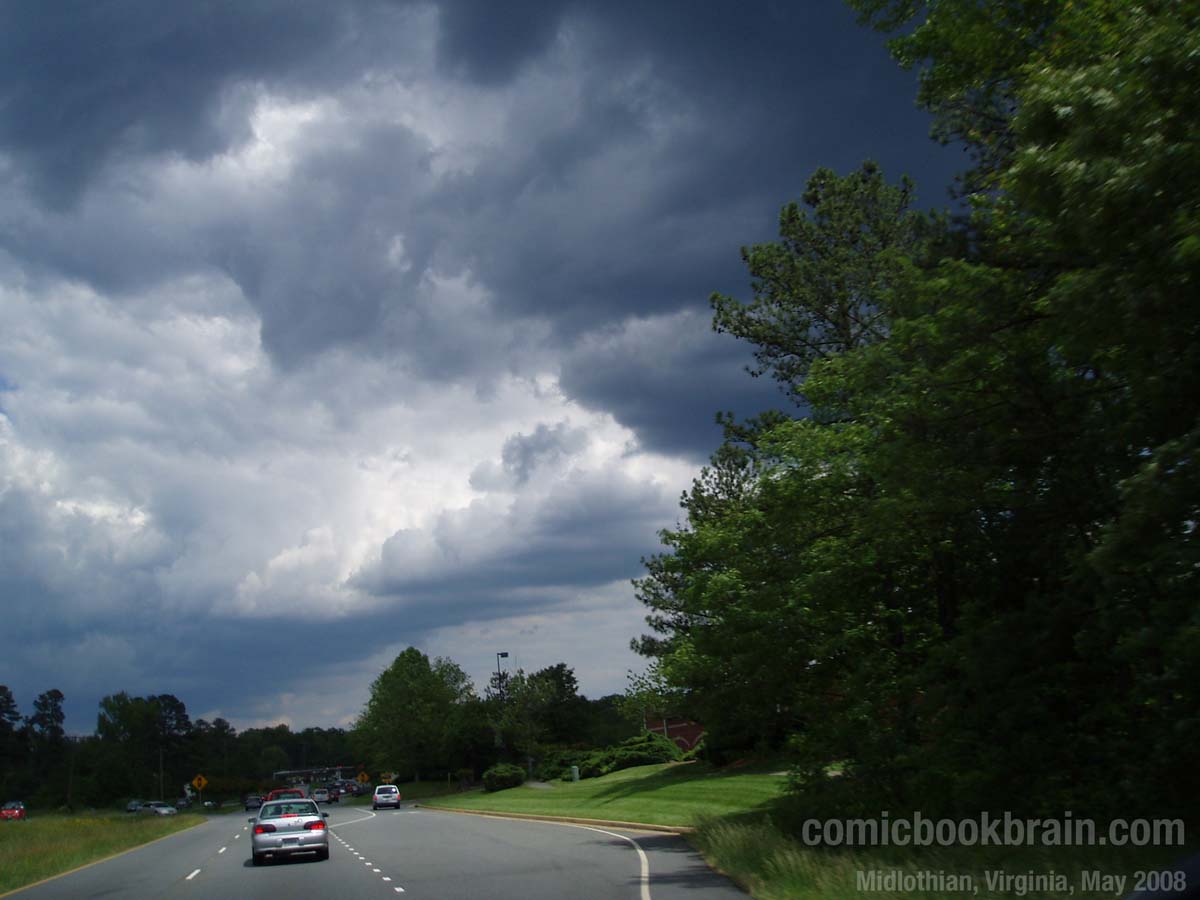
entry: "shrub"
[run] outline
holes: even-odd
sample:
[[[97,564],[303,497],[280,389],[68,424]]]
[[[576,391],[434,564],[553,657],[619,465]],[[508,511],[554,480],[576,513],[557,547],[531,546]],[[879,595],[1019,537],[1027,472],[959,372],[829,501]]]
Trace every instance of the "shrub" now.
[[[512,764],[500,763],[490,768],[482,774],[485,792],[493,792],[522,785],[525,780],[525,771],[520,767]]]
[[[644,732],[617,745],[587,754],[578,762],[581,778],[597,777],[631,767],[682,760],[683,753],[674,742],[654,732]],[[569,779],[569,773],[562,777]]]

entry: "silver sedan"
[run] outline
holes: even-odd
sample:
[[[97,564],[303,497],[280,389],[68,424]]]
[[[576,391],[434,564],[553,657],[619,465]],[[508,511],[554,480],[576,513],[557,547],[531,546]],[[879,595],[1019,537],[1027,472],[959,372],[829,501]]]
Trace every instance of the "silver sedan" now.
[[[251,824],[251,849],[253,865],[261,864],[266,857],[280,857],[301,853],[315,853],[318,859],[329,859],[328,830],[325,821],[329,813],[323,813],[312,799],[288,799],[264,803],[255,817],[248,819]]]

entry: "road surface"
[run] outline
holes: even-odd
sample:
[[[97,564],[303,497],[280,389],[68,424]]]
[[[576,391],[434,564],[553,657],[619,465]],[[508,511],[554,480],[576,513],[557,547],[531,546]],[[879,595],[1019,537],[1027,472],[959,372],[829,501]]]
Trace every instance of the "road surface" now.
[[[16,893],[13,900],[76,900],[80,898],[192,900],[326,898],[341,900],[384,900],[388,898],[455,900],[707,900],[744,900],[745,895],[727,879],[712,872],[682,838],[674,835],[470,816],[413,808],[374,812],[360,807],[330,810],[331,856],[327,862],[303,858],[251,866],[247,815],[214,816],[204,824],[98,864]]]

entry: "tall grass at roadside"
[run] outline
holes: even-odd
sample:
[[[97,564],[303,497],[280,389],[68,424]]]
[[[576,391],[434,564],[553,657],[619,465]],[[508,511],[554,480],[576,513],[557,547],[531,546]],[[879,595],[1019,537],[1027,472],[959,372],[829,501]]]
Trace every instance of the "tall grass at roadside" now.
[[[1010,900],[1019,893],[1012,882],[997,890],[988,889],[987,872],[1002,873],[1014,876],[1063,874],[1069,889],[1060,891],[1029,888],[1025,895],[1051,900],[1124,896],[1137,886],[1130,876],[1120,892],[1083,890],[1082,871],[1131,876],[1137,871],[1166,871],[1188,853],[1184,848],[1042,847],[984,847],[908,848],[839,850],[810,848],[783,833],[766,820],[755,822],[733,822],[716,817],[702,817],[690,839],[712,864],[740,883],[758,900],[862,900],[865,891],[878,900],[924,900],[964,896],[964,892],[938,889],[864,890],[858,874],[899,872],[919,879],[926,872],[936,876],[972,875],[981,900]]]
[[[35,815],[26,821],[0,823],[0,894],[25,886],[201,823],[205,818],[192,813],[166,817],[123,814]]]

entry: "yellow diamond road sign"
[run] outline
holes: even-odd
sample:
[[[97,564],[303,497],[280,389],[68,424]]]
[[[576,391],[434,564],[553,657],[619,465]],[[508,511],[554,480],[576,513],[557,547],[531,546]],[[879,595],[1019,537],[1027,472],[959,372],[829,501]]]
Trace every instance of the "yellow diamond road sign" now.
[[[194,787],[199,791],[203,791],[209,782],[202,774],[198,774],[191,782]]]
[[[363,784],[367,783],[370,779],[366,772],[360,772],[357,776],[357,781]]]

